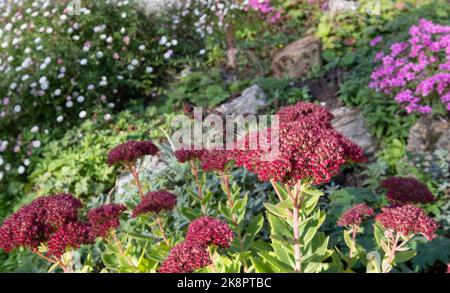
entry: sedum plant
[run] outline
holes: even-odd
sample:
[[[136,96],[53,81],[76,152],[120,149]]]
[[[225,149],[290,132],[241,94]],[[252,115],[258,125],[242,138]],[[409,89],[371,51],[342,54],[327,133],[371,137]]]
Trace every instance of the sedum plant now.
[[[278,272],[319,272],[331,268],[324,261],[332,256],[332,252],[327,248],[328,239],[323,233],[319,232],[319,228],[325,219],[325,212],[318,208],[317,204],[323,193],[313,186],[330,181],[333,176],[338,174],[341,167],[350,162],[364,162],[365,158],[362,150],[350,141],[334,130],[331,125],[332,114],[325,108],[314,104],[300,102],[293,106],[283,108],[277,113],[280,121],[280,141],[279,156],[274,160],[268,161],[264,159],[264,150],[260,149],[253,151],[237,151],[236,164],[244,167],[257,174],[260,180],[271,182],[278,197],[279,203],[275,204],[267,203],[268,219],[271,226],[271,237],[273,251],[258,251],[264,261],[253,259],[254,265],[258,271],[268,270]],[[256,133],[258,137],[263,133]]]

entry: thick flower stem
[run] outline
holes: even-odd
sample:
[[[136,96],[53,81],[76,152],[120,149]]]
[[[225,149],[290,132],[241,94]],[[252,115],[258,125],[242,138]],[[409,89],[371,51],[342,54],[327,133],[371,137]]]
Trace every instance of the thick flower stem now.
[[[230,189],[229,178],[228,174],[224,173],[220,175],[225,189],[225,193],[227,194],[228,204],[230,206],[230,210],[233,209],[234,205],[234,201],[233,201]],[[239,242],[240,250],[243,254],[244,252],[244,244],[242,236],[239,230],[239,225],[238,220],[236,214],[232,214],[232,222],[235,227],[237,232],[236,234]],[[244,262],[244,271],[245,271],[249,270],[248,269]]]
[[[156,219],[156,221],[158,225],[160,231],[162,235],[163,240],[164,240],[168,247],[169,246],[170,248],[170,243],[167,238],[165,234],[165,233],[162,223],[160,216],[157,216]]]
[[[42,252],[36,251],[35,254],[44,260],[51,263],[56,264],[62,269],[64,273],[69,273],[70,271],[62,262],[55,259],[50,258],[41,253]]]
[[[294,205],[292,219],[293,219],[294,239],[294,247],[295,267],[295,271],[300,273],[302,269],[301,262],[302,255],[300,246],[299,231],[299,208],[297,204],[295,203]]]
[[[191,171],[194,176],[194,179],[197,186],[197,192],[199,197],[201,201],[203,201],[204,198],[203,193],[203,187],[201,182],[199,176],[198,168],[195,166],[193,162],[189,162],[191,163]],[[202,202],[201,205],[201,210],[204,215],[206,212],[206,208]]]
[[[130,266],[135,267],[130,258],[126,255],[124,250],[123,249],[122,245],[115,232],[115,230],[113,230],[112,232],[111,230],[111,235],[114,242],[114,243],[118,249],[120,254],[124,257]]]
[[[144,197],[144,195],[140,182],[139,178],[139,174],[135,167],[132,163],[128,163],[127,166],[129,168],[130,172],[131,173],[133,177],[135,182],[138,189],[138,191],[141,197]]]

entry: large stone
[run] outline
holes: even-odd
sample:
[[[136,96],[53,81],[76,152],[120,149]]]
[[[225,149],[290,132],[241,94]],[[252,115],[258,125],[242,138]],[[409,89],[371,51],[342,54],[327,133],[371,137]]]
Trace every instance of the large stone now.
[[[320,50],[320,41],[316,38],[312,36],[308,36],[292,43],[276,53],[272,62],[272,70],[275,76],[280,77],[299,78],[303,77],[310,72],[313,67],[320,67],[321,63]]]
[[[338,131],[351,140],[365,151],[366,154],[370,155],[374,153],[376,149],[376,144],[374,139],[367,128],[365,120],[363,114],[359,110],[355,109],[350,109],[345,107],[341,107],[333,110],[332,112],[335,117],[332,123],[333,127]]]
[[[431,153],[438,149],[450,150],[450,122],[442,118],[433,119],[429,117],[424,117],[420,119],[411,127],[408,140],[407,151],[414,154],[418,154]]]
[[[236,98],[229,102],[221,105],[216,109],[216,111],[225,115],[232,114],[256,114],[259,110],[267,105],[267,96],[258,85],[253,85],[242,92],[241,96]]]

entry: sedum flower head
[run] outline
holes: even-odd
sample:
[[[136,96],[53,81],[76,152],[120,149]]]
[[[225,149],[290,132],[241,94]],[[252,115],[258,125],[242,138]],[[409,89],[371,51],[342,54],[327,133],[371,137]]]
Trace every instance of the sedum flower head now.
[[[209,172],[225,172],[228,167],[230,162],[234,160],[234,152],[227,150],[205,150],[202,155],[200,159],[201,159],[201,166],[202,170]]]
[[[280,123],[287,123],[297,121],[307,121],[313,124],[320,125],[327,127],[331,127],[331,122],[334,117],[326,108],[316,104],[304,102],[300,102],[294,105],[281,108],[276,114],[278,115]]]
[[[181,149],[174,152],[175,156],[178,161],[178,162],[183,163],[196,160],[200,160],[201,157],[204,151],[202,150],[189,150]]]
[[[110,231],[118,228],[120,224],[120,215],[127,209],[124,205],[112,204],[108,204],[90,210],[87,215],[87,218],[92,227],[92,232],[95,237],[106,237]]]
[[[395,177],[391,177],[381,182],[381,186],[387,190],[386,196],[389,201],[393,204],[405,204],[410,203],[414,204],[421,203],[429,203],[434,201],[433,195],[426,185],[413,178]]]
[[[134,162],[138,159],[143,157],[147,155],[156,155],[159,150],[157,146],[152,142],[150,141],[129,141],[119,145],[114,148],[109,152],[107,160],[107,164],[111,166],[118,163],[130,163]]]
[[[158,213],[162,211],[168,211],[172,210],[175,206],[177,202],[177,198],[174,194],[166,191],[156,191],[147,193],[142,199],[140,203],[136,206],[132,213],[133,217],[151,212]]]
[[[233,232],[227,224],[216,219],[208,216],[203,216],[191,222],[188,228],[188,231],[186,236],[186,240],[191,242],[195,242],[205,246],[213,245],[224,248],[228,248],[233,240]]]
[[[362,204],[358,204],[354,206],[346,211],[344,213],[337,222],[337,225],[342,227],[347,226],[360,226],[363,222],[365,218],[372,216],[374,212],[373,208],[370,207],[363,203]]]
[[[69,194],[59,194],[39,198],[33,201],[32,203],[21,208],[5,220],[0,228],[0,248],[8,252],[14,249],[21,247],[29,248],[35,250],[40,244],[48,241],[56,230],[70,222],[77,221],[78,209],[82,207],[81,202]]]
[[[273,150],[271,145],[258,145],[257,150],[248,150],[248,141],[252,140],[251,136],[268,136],[268,141],[271,142],[273,130],[270,129],[264,132],[251,134],[244,143],[247,150],[235,152],[236,165],[245,167],[250,171],[256,173],[261,181],[266,181],[273,180],[288,183],[304,180],[311,180],[313,184],[322,184],[330,181],[332,177],[338,174],[341,168],[349,162],[365,162],[366,160],[362,149],[329,126],[322,124],[312,123],[315,119],[311,117],[306,119],[300,119],[295,121],[280,123],[279,136],[279,152],[277,157],[271,159],[267,159],[267,154]]]
[[[160,267],[159,272],[164,273],[192,273],[211,264],[210,256],[205,246],[195,242],[186,241],[177,245],[171,250],[169,255]]]
[[[59,258],[59,257],[65,253],[68,248],[75,249],[79,248],[82,244],[93,244],[95,239],[94,235],[92,234],[91,225],[77,221],[73,221],[66,224],[60,227],[52,236],[48,242],[48,254]]]
[[[413,205],[408,204],[400,206],[382,208],[382,213],[378,214],[375,219],[378,222],[386,229],[393,230],[405,236],[416,235],[421,234],[429,240],[431,240],[436,237],[436,231],[438,228],[438,224],[432,219],[427,216],[423,210]]]

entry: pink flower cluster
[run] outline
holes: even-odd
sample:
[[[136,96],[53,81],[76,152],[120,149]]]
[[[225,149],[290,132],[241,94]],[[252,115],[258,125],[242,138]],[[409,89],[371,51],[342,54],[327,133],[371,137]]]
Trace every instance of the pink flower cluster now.
[[[84,244],[94,244],[94,236],[92,233],[91,227],[89,224],[78,221],[74,221],[63,225],[52,235],[48,242],[48,254],[52,256],[59,257],[63,255],[66,251],[68,247],[73,248],[78,248]]]
[[[204,216],[191,222],[189,226],[185,241],[173,248],[166,259],[161,266],[159,271],[162,273],[191,273],[199,269],[206,267],[212,263],[208,250],[207,251],[208,246],[213,245],[224,248],[228,248],[233,240],[233,232],[227,224],[208,216]]]
[[[212,263],[210,257],[209,253],[204,246],[194,242],[183,242],[177,245],[171,250],[169,255],[166,259],[161,266],[159,270],[160,273],[191,273],[202,268],[206,267]]]
[[[426,185],[413,178],[395,177],[391,177],[381,182],[381,186],[387,190],[386,196],[390,203],[397,205],[402,204],[406,204],[410,203],[414,204],[421,203],[429,203],[434,201],[434,197],[433,195]]]
[[[97,237],[106,237],[111,230],[115,230],[119,227],[120,223],[119,219],[121,214],[127,209],[124,205],[112,204],[107,204],[90,210],[87,214],[87,218],[92,228],[92,233]]]
[[[446,107],[450,112],[450,26],[435,24],[422,18],[417,25],[413,25],[409,31],[410,37],[408,41],[395,43],[392,45],[388,54],[379,51],[374,60],[381,63],[372,73],[369,87],[386,94],[395,96],[395,101],[403,105],[408,113],[415,112],[426,114],[432,112],[432,103],[439,99]],[[381,39],[374,39],[372,44],[376,45]]]
[[[421,234],[429,240],[431,240],[436,237],[436,231],[438,228],[437,222],[427,216],[423,210],[413,205],[401,205],[403,206],[388,207],[382,208],[382,212],[375,217],[375,220],[381,224],[384,228],[395,231],[405,236],[408,236]]]
[[[23,207],[5,220],[0,228],[0,248],[8,252],[19,247],[26,247],[33,251],[37,250],[38,246],[43,243],[48,243],[49,249],[48,254],[58,257],[65,252],[67,247],[76,248],[83,244],[91,244],[94,240],[89,225],[83,223],[78,220],[78,211],[82,206],[81,202],[69,194],[59,194],[39,198],[35,200],[30,204]]]
[[[272,150],[271,145],[259,145],[257,150],[248,149],[249,141],[252,141],[252,136],[268,136],[268,142],[272,139],[272,130],[252,134],[244,143],[246,150],[235,152],[236,165],[244,167],[258,175],[260,180],[265,181],[273,180],[287,183],[291,183],[303,180],[312,180],[312,184],[322,184],[330,181],[332,177],[338,174],[342,166],[350,162],[366,162],[362,149],[333,129],[331,125],[332,116],[326,108],[308,103],[301,102],[296,105],[281,109],[278,114],[280,118],[279,141],[279,153],[277,157],[267,160],[267,154]]]
[[[108,165],[112,166],[117,163],[132,163],[138,159],[143,157],[147,155],[156,155],[159,150],[157,146],[150,141],[129,141],[119,145],[114,148],[109,152],[107,160]]]
[[[249,0],[248,3],[248,8],[246,9],[251,9],[260,13],[265,16],[268,22],[270,23],[274,23],[278,22],[281,18],[282,11],[278,10],[271,4],[271,0]]]
[[[354,206],[345,212],[344,213],[337,222],[337,225],[342,227],[347,226],[359,226],[362,224],[364,219],[373,215],[374,214],[374,210],[370,207],[363,203],[362,204],[358,204]]]
[[[175,206],[177,202],[176,196],[172,193],[165,191],[157,191],[153,192],[149,192],[142,198],[140,203],[135,207],[132,213],[132,217],[136,217],[140,215],[149,213],[151,212],[158,213],[162,211],[168,211],[172,210]]]
[[[227,224],[216,219],[208,216],[204,216],[195,220],[190,223],[186,237],[186,241],[192,242],[196,242],[202,245],[206,246],[213,245],[218,246],[224,248],[228,248],[233,240],[233,232]]]
[[[191,161],[199,160],[201,168],[205,171],[210,172],[214,171],[217,172],[224,172],[227,168],[229,163],[234,160],[234,154],[232,151],[224,150],[187,150],[183,149],[175,151],[175,156],[179,162],[183,163]]]

